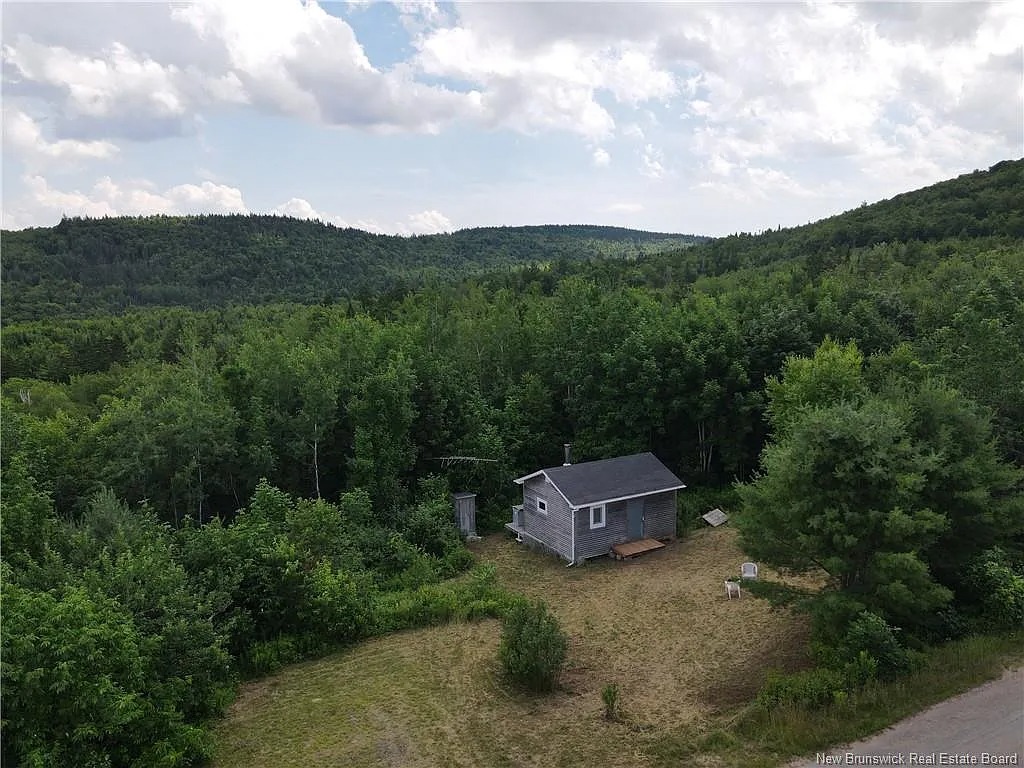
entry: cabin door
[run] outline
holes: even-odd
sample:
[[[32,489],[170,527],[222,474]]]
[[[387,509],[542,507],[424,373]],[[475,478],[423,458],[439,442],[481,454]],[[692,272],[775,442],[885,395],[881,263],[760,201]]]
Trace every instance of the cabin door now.
[[[635,540],[643,538],[643,499],[631,499],[627,501],[627,533],[629,540]]]

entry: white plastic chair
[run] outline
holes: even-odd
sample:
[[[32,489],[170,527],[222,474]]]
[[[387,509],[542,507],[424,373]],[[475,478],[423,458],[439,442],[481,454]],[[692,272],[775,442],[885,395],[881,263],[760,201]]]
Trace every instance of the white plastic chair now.
[[[756,564],[752,562],[746,562],[741,565],[741,578],[755,580],[758,578],[758,568]]]
[[[724,582],[728,598],[731,600],[734,594],[738,600],[741,596],[740,584],[737,582],[727,580]]]

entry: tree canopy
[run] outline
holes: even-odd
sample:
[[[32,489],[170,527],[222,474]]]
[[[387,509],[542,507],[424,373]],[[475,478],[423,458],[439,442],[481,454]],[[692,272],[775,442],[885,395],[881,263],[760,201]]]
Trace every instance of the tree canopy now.
[[[994,544],[1018,541],[1024,529],[1020,490],[1022,473],[1000,458],[995,448],[988,415],[954,389],[928,378],[915,380],[890,373],[874,392],[863,380],[861,355],[853,343],[841,348],[827,339],[811,357],[787,360],[782,378],[770,380],[768,412],[775,436],[762,452],[760,473],[748,484],[739,486],[744,508],[739,520],[745,549],[757,559],[795,572],[822,571],[830,578],[830,588],[900,627],[922,630],[938,625],[937,612],[951,604],[957,591],[963,592],[965,568]]]

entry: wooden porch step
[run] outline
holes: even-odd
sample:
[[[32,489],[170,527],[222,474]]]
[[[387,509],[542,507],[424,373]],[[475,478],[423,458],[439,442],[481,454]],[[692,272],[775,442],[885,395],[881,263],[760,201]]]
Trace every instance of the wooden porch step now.
[[[662,548],[666,545],[654,539],[641,539],[634,541],[613,545],[611,549],[613,558],[619,560],[635,557],[642,554]]]

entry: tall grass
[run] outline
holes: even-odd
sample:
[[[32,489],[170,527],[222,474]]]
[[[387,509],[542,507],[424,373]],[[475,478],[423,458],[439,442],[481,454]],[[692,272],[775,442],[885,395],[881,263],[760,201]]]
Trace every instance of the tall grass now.
[[[523,602],[523,598],[506,591],[497,585],[494,565],[483,565],[475,568],[465,577],[436,584],[424,584],[412,589],[383,593],[374,598],[374,635],[414,628],[437,625],[453,621],[475,620],[487,617],[500,618],[507,616],[513,607]]]

